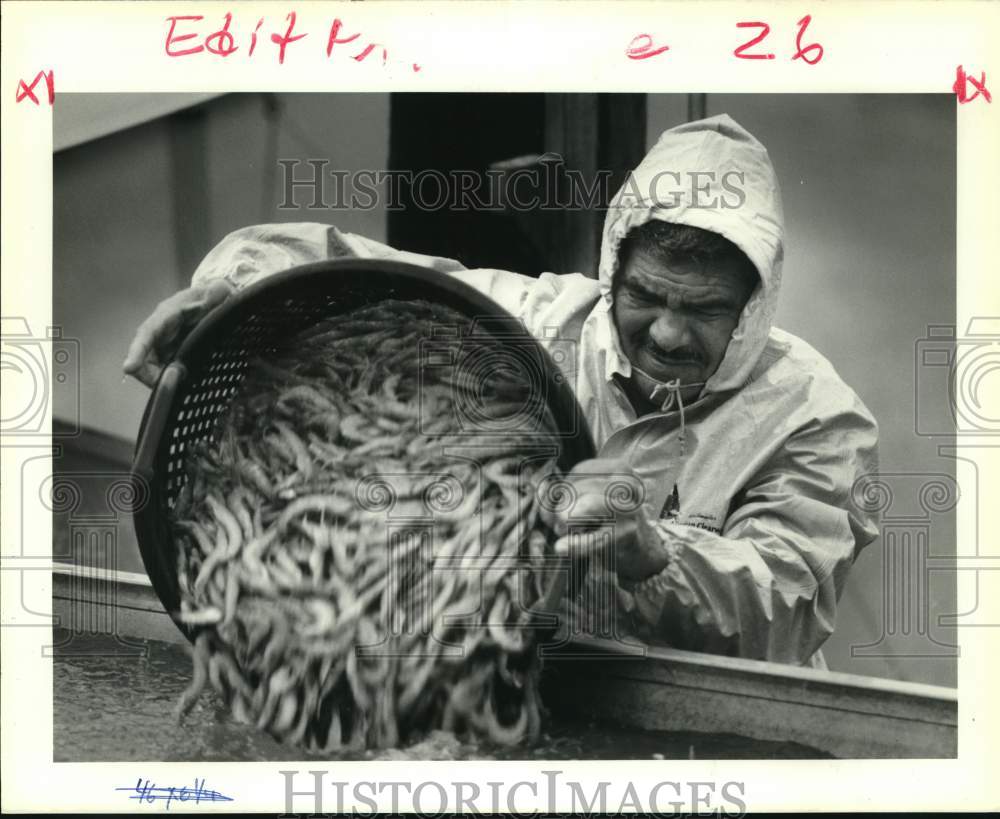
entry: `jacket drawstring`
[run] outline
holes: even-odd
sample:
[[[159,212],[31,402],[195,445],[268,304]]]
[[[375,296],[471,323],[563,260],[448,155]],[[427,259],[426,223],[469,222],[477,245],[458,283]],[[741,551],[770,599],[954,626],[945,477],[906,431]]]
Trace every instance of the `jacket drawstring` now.
[[[669,381],[658,384],[651,393],[650,398],[654,402],[659,394],[666,393],[666,397],[660,407],[660,411],[665,413],[671,411],[676,407],[679,411],[680,418],[679,445],[679,454],[681,459],[685,456],[686,434],[685,408],[681,394],[681,386],[679,377]]]
[[[665,382],[660,381],[632,364],[632,368],[647,378],[658,383],[650,395],[650,400],[655,402],[660,394],[666,393],[666,397],[660,407],[660,412],[666,413],[672,411],[676,408],[679,412],[680,420],[680,427],[678,440],[680,458],[684,458],[686,451],[686,423],[684,402],[681,393],[682,389],[695,386],[704,386],[705,382],[695,382],[682,384],[679,377]]]

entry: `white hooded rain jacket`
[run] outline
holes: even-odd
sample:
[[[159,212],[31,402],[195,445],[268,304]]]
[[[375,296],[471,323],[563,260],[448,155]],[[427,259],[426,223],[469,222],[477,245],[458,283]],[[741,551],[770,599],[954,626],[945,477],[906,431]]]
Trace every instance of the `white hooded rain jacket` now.
[[[878,535],[877,520],[854,502],[851,491],[858,479],[877,470],[877,427],[870,413],[824,357],[803,341],[772,326],[781,278],[783,221],[778,184],[765,147],[724,114],[667,130],[624,186],[606,215],[598,276],[544,274],[537,279],[500,270],[467,270],[456,261],[399,251],[321,223],[256,225],[229,234],[205,259],[194,274],[193,285],[223,276],[239,287],[297,265],[333,258],[384,258],[424,265],[450,273],[480,290],[523,321],[542,344],[575,342],[575,355],[561,363],[590,424],[600,458],[624,458],[645,482],[647,511],[673,558],[666,570],[634,586],[633,628],[645,639],[687,649],[789,663],[824,665],[818,649],[835,628],[837,604],[856,554]],[[654,218],[718,232],[740,247],[757,268],[761,280],[746,306],[718,370],[705,385],[698,400],[685,406],[686,442],[683,458],[678,443],[680,420],[677,410],[638,417],[614,379],[631,375],[611,318],[611,282],[616,271],[618,245],[628,231]],[[675,517],[659,519],[668,496],[676,484],[681,505]]]

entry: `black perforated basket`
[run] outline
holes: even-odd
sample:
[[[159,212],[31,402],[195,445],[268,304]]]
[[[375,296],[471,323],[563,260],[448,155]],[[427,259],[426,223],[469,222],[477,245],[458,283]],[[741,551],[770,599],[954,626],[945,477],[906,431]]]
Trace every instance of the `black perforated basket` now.
[[[179,609],[175,546],[168,525],[168,513],[185,481],[184,456],[191,444],[215,436],[218,423],[241,384],[249,362],[278,348],[285,339],[328,317],[389,298],[432,301],[454,309],[477,321],[477,327],[506,343],[529,346],[544,370],[545,399],[560,431],[560,466],[564,471],[594,454],[594,446],[578,403],[549,355],[509,313],[474,288],[444,273],[413,265],[377,260],[337,260],[304,265],[264,279],[236,295],[207,315],[184,341],[173,361],[164,369],[150,397],[140,426],[132,471],[138,489],[149,492],[148,502],[133,515],[141,556],[155,591],[169,613]]]

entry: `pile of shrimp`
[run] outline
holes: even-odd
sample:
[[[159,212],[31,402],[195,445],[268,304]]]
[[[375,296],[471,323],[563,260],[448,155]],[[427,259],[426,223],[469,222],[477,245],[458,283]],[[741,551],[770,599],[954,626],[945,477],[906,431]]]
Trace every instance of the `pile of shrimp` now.
[[[176,708],[181,720],[209,684],[220,694],[233,718],[311,751],[398,747],[438,729],[506,745],[534,739],[540,731],[538,632],[532,610],[550,581],[553,535],[540,511],[548,482],[558,479],[556,425],[543,401],[531,402],[531,386],[498,341],[470,332],[470,321],[459,313],[427,302],[386,300],[319,323],[248,366],[244,380],[211,441],[189,448],[184,464],[186,482],[171,512],[181,596],[180,620],[194,627],[193,679]],[[444,335],[446,351],[435,360],[426,344]]]

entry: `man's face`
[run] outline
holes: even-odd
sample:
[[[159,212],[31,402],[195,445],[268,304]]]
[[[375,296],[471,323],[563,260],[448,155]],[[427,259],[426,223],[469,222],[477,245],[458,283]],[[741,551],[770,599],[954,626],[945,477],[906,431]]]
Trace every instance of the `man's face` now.
[[[756,283],[756,278],[734,259],[708,269],[693,262],[662,262],[642,250],[626,252],[615,278],[613,315],[624,351],[631,362],[659,381],[678,379],[683,384],[707,381],[721,363],[741,313]],[[648,396],[656,384],[634,371],[631,387],[640,396]],[[681,392],[685,402],[694,400],[702,388],[698,386]]]

